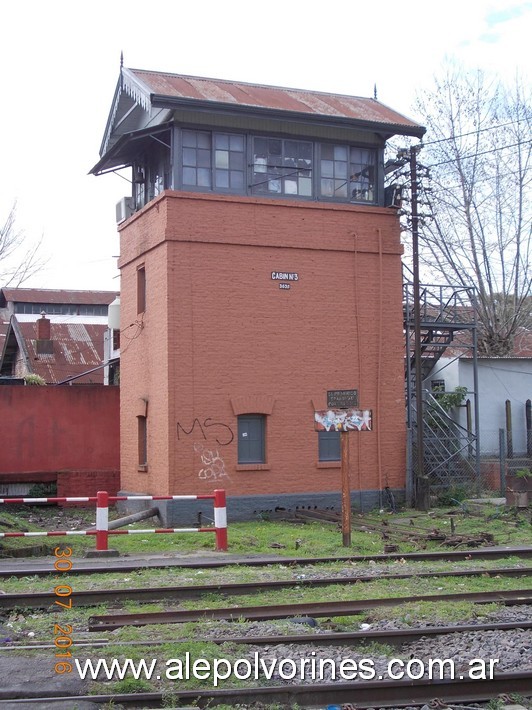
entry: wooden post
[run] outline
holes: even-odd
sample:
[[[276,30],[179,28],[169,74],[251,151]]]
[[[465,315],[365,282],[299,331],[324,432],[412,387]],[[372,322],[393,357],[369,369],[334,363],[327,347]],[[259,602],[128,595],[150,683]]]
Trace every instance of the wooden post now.
[[[343,547],[351,547],[351,512],[350,491],[349,468],[349,440],[347,431],[341,431],[340,437],[341,439],[341,465],[342,487],[342,531]]]

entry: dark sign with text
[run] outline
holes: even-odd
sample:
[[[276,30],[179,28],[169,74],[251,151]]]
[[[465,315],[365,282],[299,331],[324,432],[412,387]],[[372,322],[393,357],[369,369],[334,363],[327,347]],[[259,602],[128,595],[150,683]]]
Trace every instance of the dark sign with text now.
[[[334,408],[352,408],[358,406],[358,390],[333,390],[327,392],[327,407]]]

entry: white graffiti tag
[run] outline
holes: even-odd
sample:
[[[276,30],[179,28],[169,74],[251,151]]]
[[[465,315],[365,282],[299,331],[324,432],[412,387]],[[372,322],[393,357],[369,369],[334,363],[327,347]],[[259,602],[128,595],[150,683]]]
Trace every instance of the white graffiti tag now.
[[[222,478],[229,478],[229,477],[225,470],[225,464],[223,459],[219,454],[218,450],[211,450],[207,449],[200,443],[194,443],[194,449],[200,456],[203,466],[200,470],[198,476],[200,479],[207,480],[218,480]]]

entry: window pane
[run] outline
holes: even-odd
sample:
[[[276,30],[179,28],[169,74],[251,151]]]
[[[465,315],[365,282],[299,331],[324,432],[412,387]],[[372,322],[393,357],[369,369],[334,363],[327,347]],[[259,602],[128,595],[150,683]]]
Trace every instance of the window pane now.
[[[335,180],[335,187],[334,196],[337,197],[347,197],[347,184],[346,180]]]
[[[183,146],[192,147],[196,146],[196,131],[191,131],[183,130],[182,136]]]
[[[237,135],[230,135],[230,149],[233,151],[239,151],[243,152],[244,148],[244,137]]]
[[[183,164],[187,166],[195,166],[197,159],[197,153],[196,149],[192,148],[183,148]]]
[[[183,184],[188,185],[196,185],[196,170],[193,168],[184,167],[183,172]]]
[[[210,135],[209,133],[202,133],[198,132],[197,135],[197,143],[198,147],[206,149],[210,149],[211,146]]]
[[[330,144],[322,144],[321,147],[321,158],[330,160],[334,159],[334,146]]]
[[[323,196],[332,197],[334,192],[334,181],[331,179],[321,179],[321,193]]]
[[[342,160],[347,161],[347,147],[345,146],[334,146],[334,159],[337,160]]]
[[[210,167],[211,161],[210,151],[201,149],[197,151],[197,163],[198,167]]]
[[[313,144],[309,142],[299,142],[299,158],[303,159],[311,164],[312,158]]]
[[[298,184],[296,180],[294,179],[285,179],[284,184],[284,190],[285,194],[298,194]]]
[[[243,153],[237,152],[230,152],[229,155],[229,166],[231,169],[244,170],[244,157]]]
[[[264,138],[256,137],[258,138],[254,138],[254,152],[257,154],[266,155],[268,152],[268,140]]]
[[[312,196],[312,182],[310,178],[303,177],[299,179],[299,194],[303,196]]]
[[[244,185],[244,173],[240,171],[231,171],[230,175],[231,183],[231,187],[237,189],[243,189]]]
[[[199,168],[197,172],[197,181],[198,186],[207,187],[211,187],[211,170],[203,168]]]
[[[334,162],[332,161],[326,160],[322,160],[321,163],[321,173],[323,177],[333,177],[334,173]]]
[[[216,168],[228,169],[229,165],[229,152],[225,150],[216,150],[215,157],[215,164]]]
[[[340,161],[336,161],[338,162],[335,162],[335,177],[339,178],[343,178],[347,179],[347,162]]]
[[[222,188],[229,188],[229,173],[224,170],[216,170],[216,186]]]
[[[216,134],[215,137],[215,147],[219,149],[228,149],[229,147],[229,136],[226,134]]]

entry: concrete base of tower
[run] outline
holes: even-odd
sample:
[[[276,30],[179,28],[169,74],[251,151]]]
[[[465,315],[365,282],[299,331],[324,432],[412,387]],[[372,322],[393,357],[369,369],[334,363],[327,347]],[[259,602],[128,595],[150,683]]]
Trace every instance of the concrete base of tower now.
[[[240,496],[227,496],[227,515],[228,523],[242,521],[267,520],[279,513],[287,513],[308,510],[320,510],[341,511],[341,492],[330,492],[310,493],[301,493]],[[180,500],[150,501],[134,501],[130,500],[118,503],[120,513],[134,513],[157,504],[160,515],[160,524],[165,527],[211,526],[214,519],[213,504],[212,500]],[[351,505],[353,510],[363,512],[375,509],[392,510],[405,503],[405,493],[403,489],[389,489],[385,491],[373,490],[355,491],[351,492]],[[118,495],[147,495],[139,492],[120,491]]]

